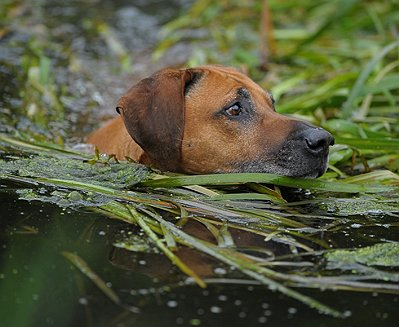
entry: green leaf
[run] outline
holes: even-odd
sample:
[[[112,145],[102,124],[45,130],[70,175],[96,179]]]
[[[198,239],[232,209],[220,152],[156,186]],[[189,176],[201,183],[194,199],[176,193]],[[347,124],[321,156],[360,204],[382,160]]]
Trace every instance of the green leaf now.
[[[399,74],[390,74],[392,75],[386,77],[382,80],[375,84],[372,84],[364,87],[360,95],[360,96],[364,96],[368,94],[373,94],[380,93],[385,91],[394,90],[398,90],[399,88]]]
[[[342,108],[342,117],[346,119],[350,118],[357,109],[354,105],[354,101],[360,96],[365,84],[367,79],[380,61],[383,58],[391,51],[399,46],[399,41],[396,41],[386,46],[377,53],[375,55],[367,64],[362,71],[358,78],[349,95],[347,100],[344,104]]]
[[[334,192],[353,193],[357,193],[362,192],[366,193],[385,192],[392,189],[389,187],[374,185],[362,185],[334,182],[286,177],[267,173],[235,173],[231,174],[221,174],[207,175],[171,177],[153,180],[148,180],[140,183],[141,186],[154,187],[171,188],[192,185],[231,185],[244,184],[249,182],[266,183],[288,187],[308,189]]]
[[[399,154],[399,139],[391,139],[387,138],[383,139],[379,138],[350,138],[336,137],[335,140],[337,144],[345,144],[354,147],[358,149],[369,150],[367,149],[378,151],[394,151]]]

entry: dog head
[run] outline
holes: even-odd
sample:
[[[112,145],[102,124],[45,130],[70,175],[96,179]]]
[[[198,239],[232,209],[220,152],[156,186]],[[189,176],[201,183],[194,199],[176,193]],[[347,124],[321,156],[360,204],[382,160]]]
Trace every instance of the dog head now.
[[[128,133],[144,151],[141,162],[153,165],[162,170],[191,173],[254,172],[266,172],[289,176],[316,178],[326,171],[329,147],[335,141],[327,131],[304,122],[275,113],[273,97],[245,75],[233,69],[219,66],[206,66],[191,69],[168,69],[162,70],[136,84],[118,101],[117,111],[121,114]]]

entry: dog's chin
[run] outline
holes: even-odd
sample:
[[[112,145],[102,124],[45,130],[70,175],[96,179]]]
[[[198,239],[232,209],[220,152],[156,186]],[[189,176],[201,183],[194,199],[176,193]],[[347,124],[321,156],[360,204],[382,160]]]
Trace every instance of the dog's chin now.
[[[317,168],[314,169],[310,171],[305,172],[299,171],[293,171],[286,175],[285,176],[312,179],[318,178],[324,174],[326,170],[326,165],[325,167]]]
[[[294,163],[285,162],[281,164],[274,162],[272,163],[268,161],[260,162],[248,162],[236,165],[232,172],[249,173],[269,173],[283,176],[292,177],[304,178],[311,179],[317,178],[321,176],[326,172],[327,168],[327,158],[323,158],[319,162],[311,161],[313,162],[305,161]]]

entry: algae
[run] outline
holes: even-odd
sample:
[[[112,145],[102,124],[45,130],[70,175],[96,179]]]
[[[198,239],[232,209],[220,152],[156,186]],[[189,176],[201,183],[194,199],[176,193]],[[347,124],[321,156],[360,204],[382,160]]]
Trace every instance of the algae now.
[[[229,264],[242,274],[271,288],[296,299],[310,306],[334,316],[340,316],[340,313],[317,301],[292,290],[289,286],[295,286],[328,289],[339,289],[362,290],[399,293],[399,288],[395,285],[399,280],[399,273],[380,270],[357,261],[333,259],[333,252],[325,256],[318,250],[321,246],[327,248],[327,243],[319,239],[318,232],[314,235],[305,235],[296,230],[314,228],[311,222],[316,216],[298,211],[296,205],[287,207],[276,203],[253,201],[224,200],[214,201],[203,197],[209,190],[198,198],[198,194],[190,194],[165,183],[168,188],[168,194],[157,185],[147,185],[146,180],[160,181],[159,176],[153,173],[148,168],[134,163],[118,162],[111,158],[103,161],[98,155],[94,159],[78,157],[74,154],[47,153],[32,153],[30,147],[16,155],[5,154],[0,162],[0,179],[22,182],[31,185],[29,189],[17,187],[21,199],[30,201],[35,200],[52,203],[62,207],[74,208],[85,207],[103,214],[107,217],[140,227],[144,232],[116,239],[113,243],[114,247],[133,252],[150,253],[157,247],[159,252],[165,254],[181,271],[194,279],[199,286],[205,286],[204,281],[172,251],[181,246],[189,246],[201,253],[209,255],[221,263]],[[255,237],[261,236],[272,246],[280,245],[284,255],[266,264],[264,258],[257,257],[253,252],[249,254],[234,247],[221,247],[205,242],[174,224],[184,217],[191,217],[219,235],[227,225],[230,230],[244,231]],[[302,270],[305,275],[298,275],[296,258],[302,255],[304,249],[307,255],[313,255],[316,261],[327,258],[327,277],[320,272]],[[397,196],[388,197],[384,195],[366,196],[360,198],[365,201],[372,199],[395,205]],[[212,191],[228,195],[232,188],[226,188],[221,180],[221,175],[215,175],[216,185]],[[328,228],[331,217],[325,217],[316,231]],[[320,193],[314,193],[315,199],[302,201],[302,204],[311,203],[320,204]],[[350,276],[343,275],[330,269],[340,269],[350,272]],[[383,284],[373,282],[363,283],[364,279],[373,280],[383,280]],[[397,248],[388,251],[390,256],[397,256]],[[252,223],[261,217],[266,218],[262,224]],[[338,199],[349,206],[349,198]],[[165,211],[172,214],[167,216],[167,221],[163,218]],[[126,191],[128,187],[134,187],[136,192]],[[185,194],[183,200],[175,194]],[[178,219],[174,223],[169,221],[174,218]],[[350,253],[346,256],[350,258],[354,256]]]
[[[391,243],[380,243],[370,246],[353,250],[335,250],[331,252],[326,253],[325,256],[329,262],[332,262],[344,264],[359,263],[368,266],[398,267],[399,267],[399,242],[393,242]]]
[[[50,192],[43,188],[38,189],[40,190],[28,189],[20,189],[16,191],[19,195],[19,199],[28,201],[32,201],[36,200],[42,202],[54,204],[64,208],[94,207],[98,207],[107,204],[114,199],[110,197],[98,193],[88,192],[79,192],[75,190],[71,192],[67,191],[57,190]]]
[[[126,164],[111,160],[105,163],[101,162],[93,163],[89,163],[88,161],[62,157],[43,155],[32,155],[27,158],[13,158],[10,160],[0,160],[0,175],[14,175],[22,177],[39,178],[60,178],[60,176],[65,179],[77,181],[84,181],[92,184],[115,188],[119,189],[132,187],[134,185],[147,179],[150,175],[150,170],[143,165],[132,163]]]
[[[338,270],[350,272],[352,278],[362,280],[366,279],[371,280],[380,280],[384,282],[399,282],[399,273],[392,269],[399,266],[399,242],[394,242],[392,243],[378,243],[374,245],[353,250],[346,250],[340,249],[325,253],[324,257],[328,260],[326,268],[329,270]]]
[[[120,238],[116,240],[113,244],[116,248],[120,248],[125,250],[134,252],[151,253],[156,253],[156,254],[160,253],[159,249],[153,245],[150,240],[142,235],[129,234],[131,235],[120,236]]]
[[[339,199],[335,198],[335,199],[330,198],[327,200],[319,204],[320,209],[324,210],[332,214],[345,217],[350,216],[360,215],[364,216],[369,215],[377,216],[386,215],[395,215],[395,213],[399,213],[399,198],[396,191],[390,194],[386,194],[382,197],[369,197],[365,196],[357,198]]]

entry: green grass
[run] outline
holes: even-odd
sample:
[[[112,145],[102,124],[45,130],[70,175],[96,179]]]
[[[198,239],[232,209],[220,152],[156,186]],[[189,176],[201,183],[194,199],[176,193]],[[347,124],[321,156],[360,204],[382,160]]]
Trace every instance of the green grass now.
[[[117,162],[111,158],[107,162],[99,161],[93,163],[88,156],[66,149],[49,151],[49,146],[32,145],[0,134],[0,144],[8,155],[0,163],[0,178],[25,184],[30,188],[19,191],[21,200],[50,202],[65,207],[83,207],[103,213],[107,217],[138,226],[144,231],[144,235],[184,273],[191,278],[201,287],[206,287],[206,281],[197,274],[194,267],[190,267],[173,252],[181,246],[187,246],[212,257],[222,263],[234,268],[245,276],[266,286],[270,289],[294,298],[324,313],[337,317],[343,317],[342,313],[289,287],[294,286],[328,289],[342,289],[356,291],[399,293],[399,289],[395,283],[362,282],[367,274],[371,275],[367,279],[387,281],[387,274],[377,269],[358,269],[359,275],[353,274],[349,277],[328,274],[324,277],[319,271],[315,276],[311,268],[306,274],[303,267],[300,274],[295,268],[297,259],[304,254],[318,258],[329,252],[327,244],[317,237],[320,231],[328,231],[332,220],[338,222],[342,200],[346,202],[343,208],[352,207],[352,211],[346,215],[368,214],[364,205],[353,207],[360,199],[347,197],[348,193],[368,194],[368,200],[370,213],[381,209],[394,215],[399,211],[399,202],[397,180],[391,176],[377,177],[375,172],[333,182],[328,182],[290,178],[268,174],[238,174],[168,177],[153,173],[142,166],[126,162]],[[289,245],[292,251],[290,259],[279,258],[265,260],[259,249],[249,254],[237,247],[228,230],[237,230],[264,237],[266,241]],[[90,279],[115,303],[123,306],[114,292],[106,287],[101,278],[86,265],[83,259],[74,254],[64,253],[67,258]],[[299,187],[310,190],[316,198],[300,203],[287,203],[278,189],[264,186],[260,183],[265,183],[295,188]],[[189,219],[205,225],[217,243],[206,241],[181,229]],[[319,206],[319,211],[323,209],[327,190],[330,211],[334,215],[317,217],[311,213],[303,213],[300,209],[302,204]],[[251,187],[252,193],[229,193],[229,188],[242,185]],[[140,245],[131,240],[117,245],[128,250],[139,249]],[[136,179],[130,179],[130,187],[115,178],[126,178],[126,173],[119,174],[125,169]],[[36,191],[37,186],[59,189],[49,194]],[[325,220],[318,228],[310,224],[315,218]],[[174,216],[172,220],[164,218],[162,212],[170,212]],[[380,205],[383,198],[392,200],[386,206]],[[278,267],[292,266],[292,272]],[[390,279],[396,280],[393,274]],[[388,262],[393,258],[385,258]],[[113,183],[106,183],[112,179]]]
[[[203,278],[178,256],[178,249],[188,247],[214,258],[219,264],[233,267],[245,277],[272,290],[280,292],[322,312],[338,317],[343,316],[339,308],[333,308],[303,294],[302,288],[390,293],[399,294],[397,266],[397,239],[389,240],[383,235],[373,238],[364,232],[355,233],[355,229],[363,226],[374,232],[385,226],[388,235],[397,235],[399,206],[399,43],[395,34],[398,24],[398,4],[394,1],[358,1],[352,0],[310,1],[223,1],[197,0],[189,11],[164,26],[162,38],[152,56],[159,59],[173,47],[183,44],[192,51],[186,66],[214,63],[236,66],[244,70],[263,87],[275,94],[277,112],[307,120],[330,131],[336,137],[336,144],[331,150],[328,172],[318,180],[291,178],[269,174],[227,174],[192,176],[162,174],[128,162],[117,162],[111,157],[90,156],[69,149],[63,145],[68,140],[71,121],[60,127],[60,123],[68,117],[67,104],[81,99],[55,77],[62,66],[78,80],[82,78],[89,84],[90,77],[76,73],[80,58],[67,45],[55,42],[51,32],[18,45],[22,61],[18,64],[1,62],[14,78],[12,88],[4,88],[15,102],[2,97],[0,148],[0,179],[6,181],[15,181],[22,185],[17,191],[21,200],[47,202],[67,208],[83,208],[103,213],[104,217],[135,226],[145,232],[140,237],[154,246],[165,255],[193,282],[204,288],[210,279]],[[88,21],[85,33],[96,34],[119,60],[120,72],[135,65],[125,46],[105,21]],[[266,258],[263,248],[254,248],[249,252],[236,246],[232,231],[241,231],[264,239],[266,244],[282,245],[290,253]],[[85,262],[79,255],[65,252],[64,256],[112,301],[123,307],[120,299]],[[186,231],[183,227],[192,220],[208,229],[213,242],[208,242]],[[0,16],[6,24],[14,20],[13,7],[23,6],[7,2],[7,6],[0,7]],[[352,248],[342,247],[337,239],[349,230],[356,235]],[[129,251],[141,251],[142,243],[132,239],[114,245]],[[268,9],[271,14],[273,29],[259,31]],[[15,31],[15,26],[3,24],[0,28],[0,35]],[[292,201],[286,188],[300,192],[300,198]],[[370,259],[370,253],[384,257],[379,261]],[[389,271],[380,267],[379,262],[388,262]]]

